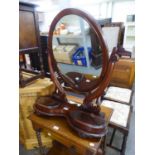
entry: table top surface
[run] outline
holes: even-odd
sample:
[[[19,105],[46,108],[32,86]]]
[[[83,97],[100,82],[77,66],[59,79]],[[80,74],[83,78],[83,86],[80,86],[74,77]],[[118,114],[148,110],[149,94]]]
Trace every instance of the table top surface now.
[[[67,144],[67,141],[75,145],[79,145],[82,147],[88,148],[89,149],[93,151],[95,151],[99,146],[101,142],[101,138],[97,139],[93,138],[80,138],[75,131],[74,132],[68,124],[65,118],[61,117],[55,117],[39,116],[33,113],[34,114],[31,114],[29,118],[34,124],[38,124],[36,125],[40,127],[38,128],[47,129],[51,134],[52,132],[52,138],[62,141],[65,140]],[[113,110],[109,108],[102,106],[101,109],[101,111],[105,113],[107,123],[109,123],[109,121],[111,117]]]

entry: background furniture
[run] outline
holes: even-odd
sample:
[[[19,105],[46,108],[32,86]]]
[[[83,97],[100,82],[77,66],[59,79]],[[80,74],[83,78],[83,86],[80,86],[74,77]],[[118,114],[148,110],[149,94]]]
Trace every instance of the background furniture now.
[[[46,131],[49,136],[54,140],[62,144],[58,146],[60,147],[55,148],[56,146],[54,143],[53,146],[50,150],[48,154],[49,155],[61,155],[62,152],[66,152],[62,154],[65,155],[74,155],[72,154],[79,155],[105,155],[105,137],[102,137],[98,139],[84,138],[80,138],[77,134],[77,133],[72,130],[68,125],[65,119],[57,117],[46,117],[46,118],[35,115],[37,114],[33,114],[28,118],[32,121],[34,129],[37,133],[38,142],[40,147],[41,155],[45,155],[45,153],[42,144],[42,140],[40,134],[40,133],[42,130]],[[108,123],[112,113],[112,109],[104,107],[102,107],[101,111],[105,113],[106,119],[107,125]],[[76,104],[78,103],[73,103]],[[101,150],[100,148],[101,146]]]
[[[94,32],[92,32],[94,31],[90,29],[91,40],[92,48],[92,61],[91,65],[97,69],[101,67],[102,65],[102,52],[99,46],[98,45],[98,41],[96,36]]]
[[[135,71],[135,63],[134,59],[125,59],[121,58],[123,59],[119,59],[119,61],[115,63],[115,65],[112,75],[110,83],[110,85],[118,87],[130,88],[131,90],[134,81]]]
[[[29,85],[23,88],[20,88],[19,90],[20,94],[19,99],[19,112],[20,110],[19,119],[19,132],[20,142],[24,145],[26,149],[32,149],[38,145],[35,133],[32,127],[32,125],[31,121],[26,118],[33,112],[33,105],[36,101],[39,96],[45,96],[50,94],[54,91],[55,87],[53,83],[47,78],[43,78],[45,79],[38,79],[33,82]],[[51,146],[51,139],[46,136],[44,135],[46,134],[42,134],[42,138],[44,145],[49,146],[47,147]],[[31,77],[31,74],[25,72],[24,77],[27,76]]]
[[[77,46],[73,45],[68,45],[70,44],[66,45],[60,45],[56,47],[53,51],[54,52],[54,56],[57,62],[68,64],[73,64],[72,57],[73,54],[75,53]]]
[[[102,29],[103,33],[103,37],[106,43],[108,50],[110,56],[112,52],[112,51],[114,47],[118,47],[122,46],[123,42],[124,30],[124,24],[121,22],[115,22],[111,23],[108,19],[107,22],[105,19],[105,22],[98,22],[100,25]],[[102,63],[101,52],[101,50],[98,44],[98,41],[94,33],[91,32],[91,41],[93,50],[92,55],[92,67],[93,65],[96,69],[101,67]]]
[[[76,30],[73,31],[73,34],[59,35],[54,35],[54,39],[55,37],[60,45],[60,43],[66,45],[64,44],[66,44],[70,45],[74,43],[68,42],[68,39],[71,39],[75,41],[77,45],[78,45],[76,40],[80,40],[77,42],[81,41],[80,42],[79,46],[83,46],[84,48],[84,54],[86,58],[87,66],[89,67],[90,65],[88,52],[87,45],[87,44],[88,28],[85,28],[85,24],[83,19],[77,16],[74,16],[72,17],[72,14],[68,19],[72,18],[71,19],[71,20],[75,22],[76,20],[78,21],[76,27],[78,27],[80,31],[80,34],[77,30],[78,33],[76,35]],[[67,40],[63,43],[61,43],[61,41],[59,40],[63,39]],[[65,20],[61,20],[65,23],[68,21]],[[73,22],[72,24],[74,24]],[[75,43],[74,44],[75,46]]]
[[[131,104],[131,100],[133,91],[130,89],[117,87],[111,86],[109,87],[108,87],[105,93],[104,98],[105,99],[118,102],[129,105]]]
[[[134,60],[132,59],[121,59],[115,64],[115,68],[114,68],[111,80],[110,85],[105,92],[102,103],[102,105],[112,108],[114,111],[111,118],[109,125],[109,127],[111,127],[113,129],[111,138],[109,143],[108,146],[121,152],[121,155],[124,155],[125,153],[126,143],[129,131],[130,119],[130,115],[132,111],[131,99],[132,99],[133,92],[132,88],[134,80],[134,75],[135,71]],[[121,148],[119,148],[115,146],[113,146],[114,137],[117,130],[121,132],[123,135],[123,139]]]
[[[69,39],[73,39],[71,38],[78,40],[79,38],[79,41],[82,37],[81,36],[81,34],[79,35],[71,35],[69,36],[65,35],[57,36],[57,38],[55,37],[53,38],[56,38],[59,45],[74,45],[76,46],[75,50],[72,51],[68,53],[68,57],[66,54],[66,52],[61,51],[63,52],[59,53],[59,58],[60,58],[59,60],[57,59],[58,62],[68,64],[73,64],[72,59],[71,61],[71,57],[76,50],[79,45],[76,43],[68,43],[62,42],[61,43],[60,38],[66,39],[64,38]],[[40,37],[41,41],[41,45],[43,61],[43,67],[45,72],[45,76],[48,77],[50,77],[48,62],[47,44],[48,39],[48,35],[43,34],[42,33]],[[83,41],[86,41],[82,39],[83,45],[87,46],[85,45],[87,44]],[[64,55],[67,58],[63,58]],[[88,62],[90,60],[87,60],[87,64]],[[83,34],[86,35],[86,33]],[[87,51],[86,52],[87,54]]]
[[[114,47],[121,47],[123,44],[124,28],[124,23],[120,22],[114,22],[112,23],[108,23],[103,26],[105,27],[102,27],[103,35],[104,38],[106,42],[108,47],[109,54],[110,56],[112,52]]]
[[[24,3],[20,2],[19,9],[19,55],[20,73],[20,86],[24,86],[28,83],[40,77],[43,77],[43,69],[41,53],[40,48],[40,40],[39,33],[38,20],[37,15],[35,11],[35,5]],[[22,72],[22,71],[31,72],[35,74],[37,75],[28,79],[23,79]]]
[[[102,53],[100,47],[98,45],[98,41],[97,37],[93,31],[93,30],[90,29],[91,40],[92,48],[93,49],[92,52],[92,61],[91,65],[95,67],[96,69],[101,67],[102,65]],[[111,23],[111,18],[106,18],[108,19],[97,20],[97,23],[102,27],[104,27],[105,24],[110,23]]]
[[[77,16],[71,15],[61,20],[62,23],[65,23],[63,24],[68,26],[65,26],[65,30],[69,31],[68,32],[64,34],[59,33],[54,34],[53,39],[54,44],[57,45],[74,45],[83,46],[84,48],[84,53],[86,57],[86,60],[89,67],[89,59],[87,45],[88,28],[86,28],[86,27],[83,19]],[[46,45],[47,47],[47,42],[48,32],[46,33],[41,33],[41,41],[43,41],[43,44],[42,44],[44,47],[42,49],[44,50],[41,52],[45,53],[45,47]],[[66,63],[66,62],[62,61],[62,63]],[[57,31],[56,27],[55,30],[56,31]],[[60,29],[60,26],[59,27]],[[69,32],[71,33],[68,33]],[[76,49],[75,50],[76,52]],[[67,63],[68,64],[68,61]]]
[[[47,46],[48,36],[44,35],[42,35],[40,36],[41,44],[41,49],[43,61],[43,66],[45,74],[46,77],[50,77],[50,75],[48,63],[48,57]]]

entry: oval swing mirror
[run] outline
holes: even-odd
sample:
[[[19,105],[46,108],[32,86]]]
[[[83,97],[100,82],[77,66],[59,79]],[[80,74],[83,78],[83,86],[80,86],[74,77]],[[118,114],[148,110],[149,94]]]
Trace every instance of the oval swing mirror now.
[[[56,91],[52,95],[44,97],[39,98],[34,106],[35,112],[40,115],[53,116],[61,116],[65,117],[70,126],[82,137],[99,137],[104,136],[107,132],[106,122],[104,113],[100,112],[100,104],[99,99],[103,93],[104,89],[108,86],[114,65],[114,62],[117,61],[117,51],[115,48],[109,59],[108,56],[108,51],[102,36],[102,30],[92,17],[84,12],[77,9],[64,9],[56,16],[51,24],[49,32],[48,45],[48,54],[49,66],[52,80],[56,86]],[[91,60],[90,51],[94,49],[90,42],[90,31],[96,35],[99,46],[102,53],[102,66],[98,73],[98,77],[91,78],[87,77],[91,68]],[[66,94],[62,83],[66,84],[74,90],[80,92],[85,92],[85,96],[83,104],[70,104],[66,97]],[[76,25],[76,28],[70,27],[70,21]],[[96,76],[96,73],[92,73],[92,76]],[[84,64],[84,57],[86,61]],[[80,44],[81,41],[84,44]]]
[[[98,86],[101,80],[104,76],[107,68],[108,62],[108,55],[106,46],[102,37],[101,30],[97,27],[99,27],[94,20],[89,16],[83,12],[80,12],[76,10],[67,10],[58,14],[54,19],[51,25],[49,33],[48,48],[51,59],[52,68],[59,78],[59,82],[63,83],[66,87],[70,87],[74,90],[80,92],[90,92]],[[96,69],[92,66],[93,56],[94,44],[92,44],[92,40],[91,35],[92,33],[97,36],[96,38],[100,48],[97,50],[101,50],[102,64],[101,68]]]

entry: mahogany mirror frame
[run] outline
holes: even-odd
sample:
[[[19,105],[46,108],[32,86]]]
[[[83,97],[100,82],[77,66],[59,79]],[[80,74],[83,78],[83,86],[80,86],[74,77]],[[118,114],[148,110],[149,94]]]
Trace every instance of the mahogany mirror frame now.
[[[81,91],[80,88],[76,87],[76,85],[67,77],[63,75],[57,66],[57,63],[54,57],[53,50],[52,42],[53,38],[53,33],[57,24],[62,17],[69,15],[76,15],[84,19],[90,26],[95,33],[99,41],[100,47],[101,45],[103,61],[102,66],[102,70],[100,76],[97,80],[96,85],[94,85],[91,89],[87,90],[83,90],[89,92],[84,101],[85,102],[89,100],[90,101],[100,96],[101,94],[101,92],[103,92],[110,78],[110,77],[109,73],[112,71],[113,67],[112,62],[109,61],[113,59],[109,59],[108,52],[107,48],[102,35],[102,31],[100,27],[96,22],[94,18],[90,15],[78,9],[70,8],[62,10],[60,13],[58,13],[52,22],[50,27],[48,41],[48,58],[50,71],[51,75],[51,79],[53,80],[61,94],[65,97],[65,92],[63,88],[57,78],[58,76],[58,75],[67,83],[74,89],[80,92]]]
[[[110,77],[111,77],[115,62],[118,60],[118,49],[114,48],[110,58],[108,56],[108,52],[103,38],[101,29],[94,19],[89,15],[82,11],[77,9],[69,8],[70,9],[65,9],[60,12],[54,19],[50,27],[49,33],[48,44],[48,57],[49,65],[51,76],[52,81],[56,84],[56,90],[52,95],[39,98],[34,105],[34,110],[38,115],[53,116],[61,116],[65,117],[70,126],[82,137],[99,137],[104,136],[107,132],[107,127],[105,118],[105,114],[100,111],[100,104],[99,97],[101,97],[105,89],[108,85],[110,81]],[[74,83],[70,82],[70,78],[62,74],[59,70],[53,54],[52,43],[53,36],[53,32],[58,21],[63,17],[71,14],[78,15],[86,20],[90,24],[98,38],[102,50],[104,63],[103,61],[101,74],[98,80],[98,85],[94,88],[90,89],[83,100],[83,104],[77,105],[79,104],[70,104],[67,99],[66,94],[64,89],[59,81],[59,75],[66,82],[70,84],[74,90],[74,87],[79,91],[74,85]],[[94,99],[98,99],[95,101],[94,103]]]

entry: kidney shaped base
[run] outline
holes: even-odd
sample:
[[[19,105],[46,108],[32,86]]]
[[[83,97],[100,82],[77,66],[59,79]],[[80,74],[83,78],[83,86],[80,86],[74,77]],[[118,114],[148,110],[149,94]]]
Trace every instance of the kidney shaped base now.
[[[40,115],[49,116],[56,116],[60,117],[61,116],[65,117],[68,123],[74,131],[76,131],[80,137],[86,138],[94,138],[92,137],[98,138],[103,136],[106,135],[107,131],[106,123],[104,114],[103,113],[98,115],[81,110],[81,108],[75,104],[75,105],[67,103],[60,103],[54,99],[50,97],[41,97],[36,103],[34,106],[34,111],[35,109],[36,114]]]

